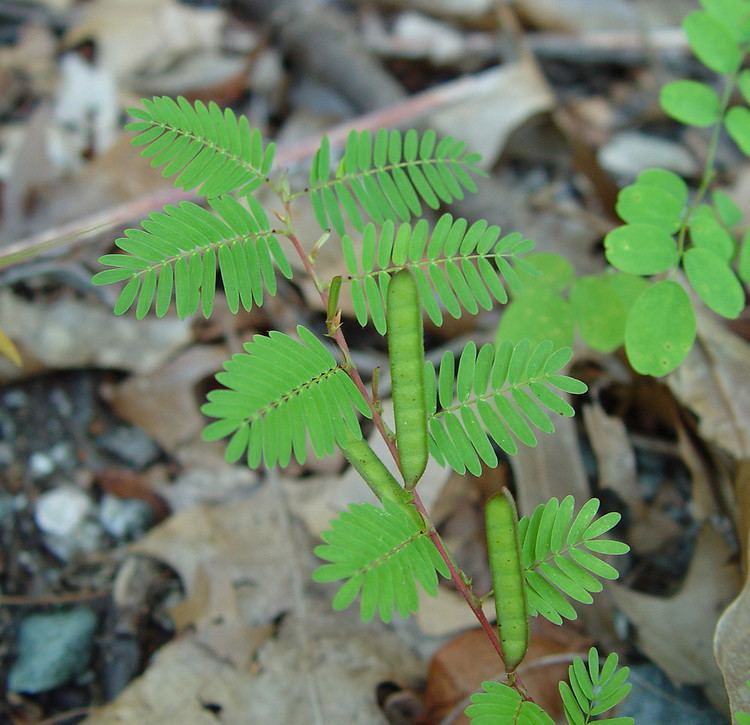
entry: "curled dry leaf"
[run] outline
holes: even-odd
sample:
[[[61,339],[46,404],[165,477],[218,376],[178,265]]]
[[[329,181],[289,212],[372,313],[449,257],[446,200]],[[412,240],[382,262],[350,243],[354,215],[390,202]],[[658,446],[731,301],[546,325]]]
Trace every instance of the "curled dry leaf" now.
[[[714,636],[714,648],[715,656],[724,679],[733,716],[740,712],[750,712],[750,690],[745,683],[750,677],[750,576],[747,576],[743,589],[722,615],[717,624]],[[750,537],[746,536],[746,549],[750,549]]]
[[[713,527],[706,525],[700,532],[687,576],[679,592],[674,597],[664,598],[631,590],[620,584],[608,583],[608,588],[615,604],[638,629],[637,643],[641,650],[668,675],[675,685],[701,685],[714,706],[726,711],[727,707],[726,696],[720,672],[713,657],[712,648],[715,627],[720,615],[726,606],[735,596],[739,588],[739,578],[736,565],[730,562],[731,553],[721,536]]]

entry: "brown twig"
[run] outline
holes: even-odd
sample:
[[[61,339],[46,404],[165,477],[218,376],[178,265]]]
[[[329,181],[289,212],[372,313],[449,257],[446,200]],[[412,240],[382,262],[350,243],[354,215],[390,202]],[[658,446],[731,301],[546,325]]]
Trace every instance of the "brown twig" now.
[[[73,603],[102,599],[110,596],[110,591],[83,591],[75,592],[35,596],[21,595],[0,595],[0,606],[46,606]]]

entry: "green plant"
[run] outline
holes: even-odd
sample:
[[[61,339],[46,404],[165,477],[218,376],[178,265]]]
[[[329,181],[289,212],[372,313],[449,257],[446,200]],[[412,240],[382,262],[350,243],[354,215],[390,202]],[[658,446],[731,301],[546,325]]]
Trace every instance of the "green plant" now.
[[[250,309],[277,292],[277,274],[290,279],[294,273],[281,240],[287,240],[319,292],[326,312],[326,334],[339,346],[338,359],[310,329],[299,325],[294,336],[275,331],[253,337],[216,377],[222,388],[210,391],[202,412],[215,419],[204,431],[205,440],[229,439],[225,455],[231,463],[244,458],[250,467],[305,462],[309,448],[320,457],[340,448],[381,504],[354,504],[334,519],[315,552],[324,562],[313,574],[317,582],[342,582],[332,601],[335,609],[347,608],[359,596],[361,618],[407,616],[418,609],[417,584],[434,596],[439,576],[450,578],[466,600],[508,669],[507,689],[524,710],[535,711],[516,669],[524,657],[528,635],[527,611],[557,623],[577,617],[572,601],[588,604],[604,579],[618,575],[600,556],[626,553],[628,546],[602,537],[620,520],[614,513],[596,518],[599,502],[590,499],[575,516],[573,498],[553,499],[519,521],[508,493],[488,503],[488,543],[500,634],[487,620],[467,575],[458,568],[416,491],[429,456],[461,473],[498,465],[500,451],[513,455],[520,445],[536,446],[538,432],[553,433],[552,415],[574,415],[563,393],[583,394],[587,386],[562,372],[572,353],[549,342],[466,346],[457,360],[446,352],[438,369],[424,361],[422,310],[440,325],[444,309],[454,317],[508,300],[506,289],[521,290],[522,278],[536,272],[523,258],[535,245],[518,233],[502,236],[500,228],[443,214],[433,227],[415,215],[473,190],[478,158],[453,139],[412,131],[351,132],[342,159],[334,166],[328,141],[324,139],[312,162],[308,188],[293,193],[285,176],[272,177],[273,149],[247,121],[215,106],[157,97],[132,110],[136,145],[182,189],[197,189],[209,208],[188,202],[156,212],[115,242],[120,251],[100,259],[109,268],[94,275],[96,284],[124,283],[114,309],[120,315],[135,306],[136,317],[166,314],[174,299],[177,316],[211,315],[220,281],[229,310]],[[341,324],[340,293],[348,285],[358,322],[388,336],[395,428],[392,434],[383,420],[375,378],[369,391],[352,361]],[[316,272],[316,250],[328,240],[328,226],[339,232],[349,276],[322,281]],[[308,255],[293,224],[292,201],[308,194],[324,234]],[[399,483],[364,439],[359,417],[373,421],[401,472]],[[263,186],[279,198],[273,222],[254,194]]]
[[[690,13],[682,23],[692,50],[702,64],[721,77],[721,92],[703,82],[682,79],[668,84],[661,91],[661,106],[668,115],[683,124],[710,129],[705,165],[698,189],[691,195],[685,182],[676,174],[659,168],[642,172],[634,183],[621,189],[615,210],[625,224],[611,231],[604,240],[606,258],[615,270],[576,279],[572,267],[560,255],[544,254],[529,259],[542,269],[542,275],[517,294],[502,319],[497,341],[517,340],[531,319],[543,321],[534,334],[540,339],[550,338],[562,345],[570,344],[576,326],[587,345],[608,353],[624,344],[627,356],[635,371],[656,376],[666,375],[683,363],[696,337],[696,321],[692,298],[681,282],[681,272],[693,294],[714,312],[726,318],[737,318],[746,303],[742,282],[750,285],[750,231],[738,238],[743,213],[727,194],[715,188],[708,199],[716,178],[716,152],[723,128],[745,154],[750,152],[750,71],[740,69],[750,46],[750,3],[745,0],[700,0],[704,10]],[[742,99],[737,105],[730,105],[738,90]]]

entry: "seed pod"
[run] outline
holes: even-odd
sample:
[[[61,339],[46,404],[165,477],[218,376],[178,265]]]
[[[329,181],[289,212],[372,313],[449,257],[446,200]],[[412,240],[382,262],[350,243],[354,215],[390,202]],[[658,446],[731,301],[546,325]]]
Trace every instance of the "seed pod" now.
[[[518,527],[518,518],[515,503],[506,488],[503,493],[492,497],[488,502],[485,509],[488,556],[493,584],[499,637],[507,671],[512,673],[524,658],[528,647],[529,633],[528,610]]]
[[[401,470],[407,489],[413,489],[425,469],[428,456],[427,420],[424,389],[424,354],[423,325],[417,285],[409,269],[402,269],[391,278],[387,295],[387,312],[388,344],[392,382],[392,396],[394,411],[396,440],[401,466]]]
[[[388,499],[404,507],[410,515],[421,528],[423,524],[422,517],[411,503],[411,494],[402,488],[365,439],[357,440],[351,439],[342,450],[346,458],[352,466],[361,476],[379,500]]]

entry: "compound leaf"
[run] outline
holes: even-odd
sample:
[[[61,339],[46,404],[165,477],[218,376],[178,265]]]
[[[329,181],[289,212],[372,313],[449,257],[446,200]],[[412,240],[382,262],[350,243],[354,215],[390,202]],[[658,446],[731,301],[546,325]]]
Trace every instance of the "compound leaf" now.
[[[438,373],[428,364],[424,373],[433,379],[426,387],[431,397],[427,402],[427,409],[433,411],[429,418],[429,451],[441,464],[446,463],[461,474],[467,470],[479,476],[483,462],[490,467],[498,464],[493,442],[511,456],[517,452],[516,439],[525,445],[533,447],[537,441],[534,428],[549,433],[555,429],[547,411],[570,418],[575,411],[558,391],[585,392],[587,386],[574,379],[556,374],[570,358],[569,349],[555,349],[549,340],[532,346],[527,339],[515,344],[506,342],[497,347],[487,344],[478,351],[473,343],[466,346],[456,367],[452,351],[445,352]],[[461,375],[466,370],[474,370],[473,376]],[[458,367],[458,377],[453,373]]]
[[[554,498],[537,507],[529,518],[524,516],[519,523],[530,612],[533,616],[539,613],[554,624],[561,624],[563,618],[574,619],[578,616],[568,599],[587,604],[593,601],[591,594],[602,590],[601,582],[596,578],[615,579],[619,575],[616,570],[596,555],[625,554],[630,548],[622,542],[600,538],[620,521],[620,513],[610,513],[595,519],[599,506],[599,499],[589,499],[574,518],[575,503],[572,496],[566,496],[561,502]]]
[[[346,219],[358,231],[363,231],[367,217],[379,225],[388,220],[395,223],[423,214],[422,201],[435,210],[442,202],[447,203],[463,198],[463,190],[476,191],[476,186],[470,174],[486,175],[477,165],[478,155],[465,151],[465,143],[446,136],[437,145],[434,131],[429,130],[420,137],[416,130],[410,129],[404,134],[398,130],[381,129],[376,132],[374,142],[370,131],[350,131],[342,161],[335,174],[331,164],[330,144],[325,137],[313,159],[308,188],[317,220],[323,229],[332,228],[340,235],[346,232]]]
[[[443,324],[441,304],[454,319],[461,316],[462,308],[473,314],[480,309],[490,310],[494,300],[503,303],[509,298],[505,286],[518,288],[519,282],[515,267],[523,262],[522,258],[533,246],[533,242],[517,234],[501,236],[501,229],[482,220],[470,225],[465,219],[443,214],[431,231],[425,219],[414,224],[402,223],[397,227],[390,221],[385,222],[379,232],[372,222],[364,228],[362,250],[357,261],[354,240],[345,233],[342,238],[342,249],[349,273],[345,280],[351,284],[354,310],[358,320],[363,327],[371,320],[380,334],[386,334],[385,293],[390,277],[402,268],[410,268],[417,284],[421,306],[436,325]]]
[[[143,108],[129,109],[135,121],[127,125],[125,129],[138,132],[131,143],[143,147],[141,155],[152,158],[152,167],[163,166],[162,174],[166,177],[177,175],[174,183],[177,188],[189,190],[199,187],[198,193],[210,197],[237,191],[250,192],[263,183],[273,162],[274,143],[264,147],[259,129],[251,129],[245,116],[237,117],[231,109],[221,110],[216,103],[210,102],[207,107],[201,100],[192,105],[182,96],[175,100],[164,96],[142,100]]]
[[[167,205],[162,212],[153,212],[142,224],[142,229],[130,229],[114,243],[125,253],[104,255],[99,261],[111,268],[95,274],[91,281],[98,285],[126,282],[115,307],[115,314],[124,314],[137,300],[136,316],[140,319],[148,313],[155,300],[157,317],[166,314],[174,293],[178,317],[195,314],[200,303],[205,317],[210,315],[216,290],[217,264],[229,308],[235,314],[241,304],[246,310],[263,304],[265,288],[272,296],[277,290],[274,262],[284,276],[291,279],[292,270],[263,211],[257,203],[251,203],[251,212],[229,195],[210,200],[213,213],[191,202],[182,202],[179,206]]]
[[[633,725],[635,721],[630,717],[621,717],[600,719],[596,717],[618,705],[628,694],[633,687],[627,682],[629,667],[618,668],[618,656],[612,652],[599,670],[599,654],[593,646],[589,651],[587,668],[581,657],[575,657],[569,668],[569,682],[560,682],[559,689],[564,708],[565,715],[569,725],[579,725],[593,722],[611,725]]]
[[[218,419],[206,427],[203,434],[204,439],[210,441],[232,436],[227,449],[227,460],[234,462],[246,454],[249,467],[256,467],[263,462],[266,466],[287,465],[292,455],[301,463],[307,458],[306,435],[316,456],[321,457],[331,454],[337,445],[344,447],[353,439],[358,440],[362,437],[355,410],[368,418],[371,414],[363,397],[343,368],[336,362],[326,347],[306,328],[297,326],[298,340],[275,330],[265,335],[255,335],[252,341],[244,345],[245,352],[237,354],[224,364],[224,371],[217,374],[216,379],[224,388],[210,391],[201,410],[206,415]]]
[[[519,692],[505,684],[494,681],[484,681],[482,685],[482,691],[471,695],[471,704],[464,710],[464,714],[470,718],[471,725],[554,725],[554,720],[540,707],[536,704],[527,700],[523,700]]]
[[[369,621],[377,613],[384,622],[391,621],[394,609],[404,618],[416,612],[418,605],[417,581],[430,596],[436,596],[438,587],[438,573],[448,579],[450,572],[427,533],[405,509],[404,505],[385,498],[381,507],[370,504],[353,504],[330,523],[330,528],[321,534],[324,544],[315,548],[314,553],[326,562],[313,572],[313,580],[319,583],[346,580],[333,599],[333,609],[340,610],[347,608],[361,591],[360,614],[363,621]]]

